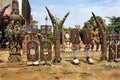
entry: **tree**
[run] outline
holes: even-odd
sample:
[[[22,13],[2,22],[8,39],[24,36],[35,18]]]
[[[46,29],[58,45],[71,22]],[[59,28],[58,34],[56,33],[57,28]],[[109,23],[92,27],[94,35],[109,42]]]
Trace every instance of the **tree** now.
[[[110,21],[112,23],[108,24],[108,29],[110,33],[119,33],[120,29],[120,17],[117,17],[113,16],[111,17],[107,17]]]
[[[93,22],[95,21],[93,17],[92,15],[88,21],[89,23],[90,21],[91,27],[90,25],[90,29],[93,29]],[[97,20],[101,22],[103,20],[105,19],[101,19],[103,18],[99,16],[96,16]]]
[[[47,39],[51,41],[53,44],[54,40],[54,35],[52,31],[51,35],[48,35]]]
[[[40,33],[41,33],[41,29],[37,29],[37,32]]]
[[[33,23],[34,25],[38,23],[38,21],[34,20],[33,19]]]
[[[66,31],[70,31],[72,29],[68,28],[62,27],[62,30]]]

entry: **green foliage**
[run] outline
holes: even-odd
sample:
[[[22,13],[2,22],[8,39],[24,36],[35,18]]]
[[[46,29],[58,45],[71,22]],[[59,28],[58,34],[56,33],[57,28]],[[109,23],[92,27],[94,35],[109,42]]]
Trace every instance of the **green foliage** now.
[[[62,27],[62,30],[66,31],[70,31],[71,30],[70,26],[69,28]]]
[[[112,24],[117,26],[120,25],[120,17],[117,17],[113,16],[109,18],[111,23]]]
[[[41,33],[41,29],[38,29],[37,32],[40,33]]]
[[[111,17],[107,17],[110,21],[111,22],[108,26],[109,33],[117,33],[118,34],[120,30],[120,17],[117,17],[113,16]]]
[[[58,25],[60,21],[61,20],[57,17],[55,17],[56,24]]]
[[[54,35],[52,31],[51,35],[48,35],[47,39],[51,41],[52,42],[54,42]]]
[[[90,25],[90,29],[93,29],[93,22],[95,21],[93,17],[94,16],[90,17],[91,18],[87,21],[90,22],[91,26]],[[96,16],[97,20],[101,22],[102,21],[103,21],[102,17],[98,16]]]
[[[92,17],[87,21],[91,22],[89,23],[93,25],[94,18]],[[96,16],[97,20],[101,22],[103,20],[102,17],[98,16]]]
[[[34,25],[38,23],[38,21],[34,20],[33,19],[33,23]]]
[[[47,39],[53,42],[54,40],[54,36],[52,31],[51,34],[52,35],[47,35]],[[37,33],[41,33],[41,29],[36,30],[39,32]],[[44,37],[46,36],[45,34]]]
[[[108,24],[108,33],[115,33],[115,28],[114,30],[115,26],[114,25]]]

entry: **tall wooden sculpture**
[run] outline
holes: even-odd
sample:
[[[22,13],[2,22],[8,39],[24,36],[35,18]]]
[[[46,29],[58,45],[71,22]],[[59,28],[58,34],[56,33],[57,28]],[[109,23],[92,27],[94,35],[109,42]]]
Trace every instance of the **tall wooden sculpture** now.
[[[21,61],[21,57],[20,53],[22,41],[23,38],[25,33],[24,34],[24,29],[23,31],[20,21],[21,23],[21,18],[19,14],[18,1],[17,0],[13,0],[12,3],[12,10],[10,20],[11,20],[5,31],[7,39],[8,39],[9,45],[9,55],[10,53],[9,59],[8,57],[9,62],[20,62]]]
[[[113,34],[110,34],[109,37],[109,60],[110,62],[115,60],[117,57],[116,58],[117,54],[117,49],[116,51],[117,47],[117,44],[116,46],[117,42],[117,35]]]
[[[59,24],[55,19],[55,18],[51,13],[47,7],[46,8],[46,9],[48,13],[51,20],[53,27],[54,35],[54,39],[55,53],[55,59],[52,61],[55,63],[60,63],[61,59],[60,54],[60,35],[62,28],[62,27],[64,23],[64,22],[69,14],[70,12],[67,13],[62,20],[60,20]]]
[[[117,58],[120,58],[120,30],[119,33],[117,36]]]
[[[101,55],[100,59],[103,60],[107,60],[107,39],[106,26],[103,21],[101,24],[96,18],[94,13],[92,11],[93,18],[94,18],[97,25],[100,29],[101,41]]]

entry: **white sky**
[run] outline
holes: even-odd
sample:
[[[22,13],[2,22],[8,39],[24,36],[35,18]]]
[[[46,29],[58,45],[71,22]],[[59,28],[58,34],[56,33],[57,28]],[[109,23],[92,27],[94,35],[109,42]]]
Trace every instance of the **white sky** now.
[[[120,0],[29,0],[29,1],[31,5],[32,12],[33,18],[39,22],[38,25],[39,26],[43,24],[45,24],[45,17],[48,16],[47,12],[45,8],[45,6],[47,6],[53,15],[57,16],[58,18],[62,19],[64,15],[68,12],[70,12],[70,14],[67,18],[64,24],[65,27],[75,27],[73,26],[77,24],[81,25],[81,27],[85,24],[83,23],[90,19],[91,15],[92,16],[91,12],[93,12],[98,16],[100,16],[108,22],[106,23],[110,22],[104,17],[120,16]],[[48,24],[51,24],[51,22],[52,21],[48,20]]]

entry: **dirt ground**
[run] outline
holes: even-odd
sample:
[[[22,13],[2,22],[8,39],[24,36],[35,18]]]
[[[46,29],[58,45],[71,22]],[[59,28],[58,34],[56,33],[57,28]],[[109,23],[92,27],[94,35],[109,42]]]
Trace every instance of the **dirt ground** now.
[[[8,50],[0,50],[0,80],[120,80],[120,62],[100,62],[99,60],[100,54],[100,50],[99,52],[93,51],[95,52],[91,52],[91,56],[95,61],[95,63],[93,64],[88,64],[85,59],[85,52],[81,51],[78,52],[78,59],[80,60],[80,64],[78,65],[74,65],[70,62],[73,60],[73,53],[67,53],[61,52],[61,55],[62,59],[61,63],[57,64],[48,65],[30,66],[24,66],[24,68],[21,64],[15,63],[15,64],[6,62],[8,61],[8,58],[9,54]]]

